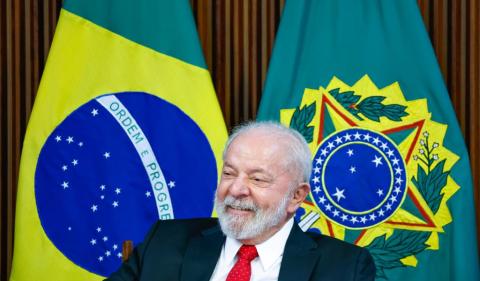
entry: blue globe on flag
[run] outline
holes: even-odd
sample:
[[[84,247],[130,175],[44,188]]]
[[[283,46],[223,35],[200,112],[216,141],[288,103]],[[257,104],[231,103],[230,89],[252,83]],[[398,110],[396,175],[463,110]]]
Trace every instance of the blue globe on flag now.
[[[121,245],[124,240],[142,241],[150,226],[158,219],[205,217],[211,216],[217,179],[216,161],[208,140],[196,123],[177,107],[158,97],[144,92],[123,92],[98,97],[81,106],[67,117],[50,135],[41,150],[35,174],[35,198],[42,227],[53,244],[71,261],[89,271],[105,276],[117,269],[121,262],[122,252]]]
[[[328,136],[319,146],[313,161],[313,169],[310,181],[314,201],[323,214],[338,224],[350,229],[361,229],[368,228],[381,223],[390,218],[401,205],[406,195],[406,167],[403,159],[395,143],[383,134],[370,130],[359,128],[351,128],[346,130],[336,132]]]

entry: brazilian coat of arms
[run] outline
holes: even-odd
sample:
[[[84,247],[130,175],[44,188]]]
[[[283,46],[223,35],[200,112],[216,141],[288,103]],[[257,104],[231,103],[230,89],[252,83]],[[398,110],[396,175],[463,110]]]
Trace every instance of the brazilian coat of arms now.
[[[450,174],[450,170],[459,157],[442,145],[447,126],[433,121],[428,110],[426,99],[405,100],[398,82],[379,89],[367,75],[351,86],[334,77],[326,88],[305,89],[301,103],[297,108],[280,110],[281,122],[299,131],[309,143],[312,153],[311,193],[297,213],[300,227],[304,230],[315,231],[368,248],[374,259],[377,269],[377,278],[388,279],[385,271],[399,267],[416,267],[418,263],[416,255],[422,252],[439,250],[439,233],[445,232],[443,227],[453,221],[446,203],[459,188]]]

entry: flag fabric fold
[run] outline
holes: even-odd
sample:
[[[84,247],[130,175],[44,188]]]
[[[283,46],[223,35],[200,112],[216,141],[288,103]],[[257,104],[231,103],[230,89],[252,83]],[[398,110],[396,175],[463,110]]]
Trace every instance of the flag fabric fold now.
[[[258,115],[259,120],[277,120],[298,130],[311,145],[313,166],[310,195],[297,214],[301,229],[318,232],[368,248],[376,263],[378,280],[476,280],[480,279],[472,185],[468,155],[443,79],[415,0],[395,1],[322,0],[318,1],[287,1],[281,18]]]
[[[100,280],[118,268],[121,262],[121,245],[124,240],[141,241],[152,223],[159,219],[210,217],[213,211],[213,197],[217,182],[222,150],[227,134],[222,115],[204,59],[188,1],[113,1],[64,1],[55,35],[27,129],[22,154],[17,202],[14,255],[11,281],[34,280]]]

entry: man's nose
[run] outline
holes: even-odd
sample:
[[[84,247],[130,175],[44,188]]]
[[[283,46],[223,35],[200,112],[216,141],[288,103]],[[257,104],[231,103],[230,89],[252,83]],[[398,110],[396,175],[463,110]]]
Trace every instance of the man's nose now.
[[[237,177],[232,183],[229,189],[229,192],[232,196],[237,197],[242,197],[247,196],[250,194],[250,190],[248,184],[248,179],[244,177]]]

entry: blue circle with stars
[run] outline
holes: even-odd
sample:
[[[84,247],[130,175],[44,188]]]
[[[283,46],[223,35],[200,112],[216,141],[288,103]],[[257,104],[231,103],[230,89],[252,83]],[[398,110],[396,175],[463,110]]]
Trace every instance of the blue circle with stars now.
[[[35,173],[35,198],[42,227],[50,240],[71,261],[89,271],[106,277],[119,268],[121,263],[122,241],[133,240],[135,244],[142,241],[151,225],[160,218],[162,208],[171,208],[175,218],[210,217],[213,209],[213,198],[217,180],[216,161],[208,140],[197,124],[178,107],[156,96],[142,92],[123,92],[110,95],[105,95],[89,101],[68,115],[50,134],[40,152]],[[168,206],[162,203],[163,198],[152,184],[159,176],[160,169],[172,204]],[[111,97],[128,110],[113,113],[100,102],[104,97]],[[141,157],[156,157],[157,164],[146,166]],[[146,141],[150,144],[151,150],[135,147]]]
[[[324,215],[333,221],[347,228],[356,229],[362,229],[371,227],[380,223],[392,216],[401,205],[406,195],[406,174],[405,163],[395,143],[381,133],[361,128],[351,128],[346,130],[336,132],[327,137],[320,145],[314,157],[312,175],[310,181],[314,201]]]

